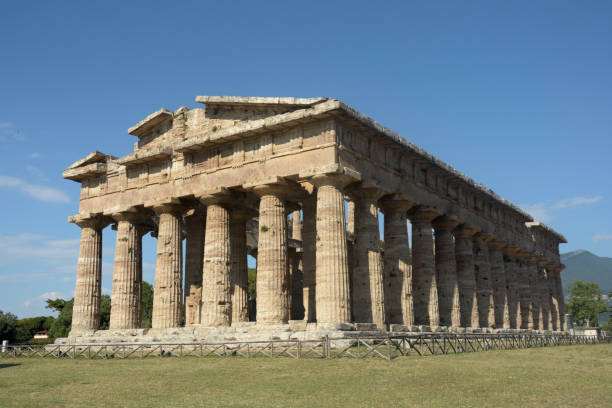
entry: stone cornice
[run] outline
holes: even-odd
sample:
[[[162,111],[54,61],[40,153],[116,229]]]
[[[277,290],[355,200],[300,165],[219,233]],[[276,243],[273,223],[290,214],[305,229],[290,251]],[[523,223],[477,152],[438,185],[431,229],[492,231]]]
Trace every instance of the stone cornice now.
[[[172,154],[172,147],[157,147],[145,150],[140,150],[128,155],[122,157],[116,160],[117,164],[124,165],[127,167],[135,165],[158,160],[164,158],[170,157]]]
[[[144,136],[153,129],[161,124],[166,121],[173,118],[173,112],[167,109],[163,108],[149,115],[143,120],[128,129],[128,134],[136,136],[140,138]]]

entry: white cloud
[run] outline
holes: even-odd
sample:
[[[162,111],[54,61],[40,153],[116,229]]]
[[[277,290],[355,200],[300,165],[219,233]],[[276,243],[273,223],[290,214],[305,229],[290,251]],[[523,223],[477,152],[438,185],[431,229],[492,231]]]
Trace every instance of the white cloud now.
[[[14,235],[7,235],[0,233],[0,264],[13,262],[26,263],[30,263],[34,261],[49,265],[61,261],[74,261],[78,258],[79,240],[77,239],[68,240],[64,239],[57,239],[38,234],[31,234],[27,233]],[[60,269],[54,273],[62,272]]]
[[[592,241],[595,243],[602,242],[600,241],[612,240],[612,234],[597,234],[592,237]]]
[[[523,209],[528,213],[535,219],[546,223],[550,221],[553,217],[549,213],[549,208],[543,203],[538,203],[531,205],[522,205]]]
[[[39,168],[35,166],[31,165],[26,165],[25,168],[26,171],[33,176],[41,180],[42,181],[48,181],[48,178],[47,178],[45,173]]]
[[[52,291],[46,292],[42,294],[35,298],[28,299],[24,302],[24,306],[27,308],[34,305],[39,306],[39,307],[44,305],[48,299],[55,299],[60,298],[65,299],[69,296],[59,292]]]
[[[566,199],[561,200],[551,206],[555,209],[568,208],[574,208],[578,206],[594,204],[602,200],[604,198],[600,196],[595,196],[593,197],[574,197]]]
[[[111,295],[111,291],[112,292],[110,289],[102,287],[102,291],[101,289],[102,294]]]
[[[0,122],[0,142],[12,140],[17,141],[24,141],[25,137],[15,125],[10,122]]]
[[[19,190],[27,194],[34,199],[45,202],[62,203],[69,203],[70,200],[68,195],[59,189],[38,185],[28,183],[19,178],[2,175],[0,175],[0,187],[11,188]]]
[[[603,197],[599,196],[594,196],[590,197],[573,197],[560,200],[552,204],[547,204],[542,202],[530,205],[521,205],[522,208],[531,215],[536,220],[541,221],[546,223],[551,221],[554,217],[552,213],[555,210],[567,208],[576,208],[576,207],[594,204],[603,200]]]
[[[30,158],[37,159],[35,158],[40,158],[41,156],[41,154],[37,152],[34,152],[30,154]]]

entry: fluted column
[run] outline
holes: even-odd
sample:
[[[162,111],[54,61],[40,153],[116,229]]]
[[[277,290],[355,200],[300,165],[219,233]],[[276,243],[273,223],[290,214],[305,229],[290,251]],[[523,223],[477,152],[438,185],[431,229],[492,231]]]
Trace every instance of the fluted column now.
[[[386,199],[381,202],[384,213],[384,290],[385,310],[387,314],[388,323],[393,324],[414,325],[412,290],[412,267],[410,257],[410,248],[407,223],[407,212],[414,205],[411,201],[392,199]]]
[[[98,330],[100,323],[101,277],[102,255],[102,230],[109,222],[99,217],[85,219],[71,216],[71,221],[76,223],[81,229],[81,234],[74,299],[71,334],[77,334],[82,330]]]
[[[438,298],[440,321],[440,325],[445,326],[459,327],[461,324],[461,319],[459,297],[459,289],[457,279],[457,269],[454,238],[452,232],[459,222],[454,219],[447,216],[443,216],[434,220],[433,225],[435,232],[435,261],[437,278]]]
[[[288,233],[285,203],[283,199],[284,190],[282,186],[272,185],[263,185],[253,190],[260,196],[259,215],[259,228],[257,274],[257,324],[283,324],[288,322],[289,318],[290,285],[287,246]]]
[[[485,328],[495,328],[494,301],[491,274],[491,269],[489,255],[488,243],[492,238],[486,234],[479,233],[474,236],[474,252],[475,276],[478,298],[479,326]]]
[[[317,206],[316,191],[315,189],[309,196],[302,201],[303,223],[302,239],[303,241],[303,257],[302,261],[303,267],[303,293],[304,319],[309,322],[316,322],[316,221],[316,210]]]
[[[230,214],[230,249],[231,267],[230,274],[231,296],[231,307],[232,311],[231,318],[232,323],[249,321],[248,306],[248,275],[246,227],[247,221],[253,217],[253,213],[249,210],[244,208],[233,208]]]
[[[290,274],[290,320],[300,320],[304,319],[303,294],[303,274],[301,264],[302,252],[296,248],[288,247],[288,258]]]
[[[566,267],[562,264],[558,264],[554,269],[554,275],[553,275],[555,290],[556,297],[558,301],[558,314],[559,324],[558,326],[560,331],[567,331],[567,323],[565,317],[565,306],[564,299],[562,282],[561,277],[561,271]]]
[[[537,257],[533,255],[530,255],[527,260],[527,277],[529,285],[528,295],[529,299],[529,308],[531,316],[532,327],[528,328],[535,330],[540,330],[540,308],[538,292],[538,276]]]
[[[517,329],[521,327],[520,303],[519,280],[519,262],[516,258],[516,248],[508,247],[503,248],[504,268],[506,286],[507,302],[508,306],[509,326],[512,329]]]
[[[373,323],[382,328],[385,322],[383,275],[378,216],[378,209],[376,203],[380,193],[374,189],[360,189],[354,193],[355,205],[355,244],[354,253],[355,261],[352,275],[353,317],[355,322]]]
[[[461,327],[479,327],[478,302],[475,277],[475,268],[473,250],[473,237],[477,230],[464,225],[455,230],[455,250],[457,269],[457,277],[459,292],[459,297],[461,320]]]
[[[539,311],[540,309],[539,318],[539,330],[549,330],[550,312],[549,301],[547,297],[548,292],[546,276],[545,261],[539,258],[537,265],[538,272],[537,277],[537,301],[539,305]]]
[[[348,265],[345,212],[343,187],[345,186],[346,181],[335,176],[320,176],[313,179],[317,187],[316,222],[316,309],[318,323],[347,323],[351,322]]]
[[[529,254],[521,250],[519,253],[518,286],[520,297],[521,329],[533,329],[533,317],[531,301],[531,293],[528,263],[527,259]]]
[[[435,261],[433,249],[432,220],[440,215],[436,212],[422,207],[418,207],[410,211],[409,216],[412,226],[412,237],[413,243],[412,256],[413,264],[412,275],[413,279],[412,286],[413,291],[414,321],[416,325],[422,325],[439,326],[439,317],[437,287],[435,265]]]
[[[499,241],[494,241],[489,243],[489,256],[491,267],[491,278],[493,291],[494,301],[495,327],[506,329],[510,328],[510,322],[507,289],[505,274],[505,264],[502,249],[508,245]]]
[[[230,237],[230,211],[224,203],[228,200],[227,196],[211,194],[199,197],[200,201],[206,206],[206,225],[204,239],[204,255],[202,277],[203,284],[200,321],[202,326],[230,326],[232,321],[232,287],[231,276],[232,266],[240,267],[232,264]]]
[[[117,235],[115,253],[109,329],[127,329],[140,327],[140,309],[142,277],[142,268],[141,247],[142,239],[141,228],[137,225],[144,219],[140,214],[132,212],[113,213],[113,218],[117,223]]]
[[[550,312],[550,322],[549,329],[553,331],[558,331],[560,326],[559,323],[559,309],[558,300],[556,296],[555,283],[555,279],[554,264],[549,262],[547,265],[547,298],[549,302]]]
[[[152,323],[152,328],[168,328],[179,327],[181,323],[182,283],[182,252],[181,219],[182,207],[172,204],[163,204],[152,207],[159,216],[159,225],[156,263]]]
[[[202,209],[198,208],[190,211],[192,213],[184,218],[186,235],[185,254],[185,280],[184,284],[185,308],[185,327],[191,327],[200,324],[200,310],[202,294],[202,278],[204,247],[205,214]]]

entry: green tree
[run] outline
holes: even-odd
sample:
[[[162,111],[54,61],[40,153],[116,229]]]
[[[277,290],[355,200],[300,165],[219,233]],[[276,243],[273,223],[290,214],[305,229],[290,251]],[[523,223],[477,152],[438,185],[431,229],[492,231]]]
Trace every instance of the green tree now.
[[[17,316],[9,312],[5,313],[0,310],[0,341],[7,340],[12,343],[15,339],[17,332],[18,321],[17,320]]]
[[[256,293],[256,268],[248,268],[248,295],[251,299],[255,299]]]
[[[66,337],[70,333],[72,320],[73,306],[74,298],[67,301],[62,299],[49,299],[47,302],[47,308],[55,310],[59,312],[59,314],[49,329],[49,337],[54,339],[60,337]],[[100,307],[100,329],[104,330],[109,328],[111,302],[109,295],[102,295]]]
[[[570,293],[570,297],[568,306],[568,310],[572,315],[576,321],[588,321],[592,327],[597,325],[597,314],[608,310],[602,299],[602,292],[597,283],[593,282],[576,281],[569,287]]]
[[[152,326],[153,295],[154,291],[152,285],[145,281],[143,281],[142,284],[141,309],[141,328],[151,328]]]
[[[40,331],[45,330],[50,330],[55,318],[51,316],[38,316],[36,317],[19,319],[18,321],[17,334],[15,340],[16,343],[25,343],[30,342],[33,338],[34,334]]]

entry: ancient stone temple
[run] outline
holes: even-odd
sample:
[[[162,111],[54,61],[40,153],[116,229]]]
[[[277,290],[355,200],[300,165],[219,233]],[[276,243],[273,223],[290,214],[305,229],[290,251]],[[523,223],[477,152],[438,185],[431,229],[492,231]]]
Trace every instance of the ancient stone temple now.
[[[185,336],[190,339],[248,338],[252,336],[291,336],[345,332],[565,330],[559,247],[565,238],[520,209],[368,117],[337,100],[326,98],[199,97],[195,99],[206,106],[198,109],[158,110],[128,130],[136,139],[133,153],[119,158],[95,151],[65,169],[62,177],[82,183],[79,213],[68,218],[81,228],[71,339],[84,339],[107,336],[134,336],[146,340]],[[105,228],[112,225],[117,232],[112,288],[110,330],[98,331],[100,318],[102,237]],[[141,329],[142,238],[148,232],[157,239],[152,329]],[[247,266],[248,253],[257,259],[255,310],[249,310]]]

